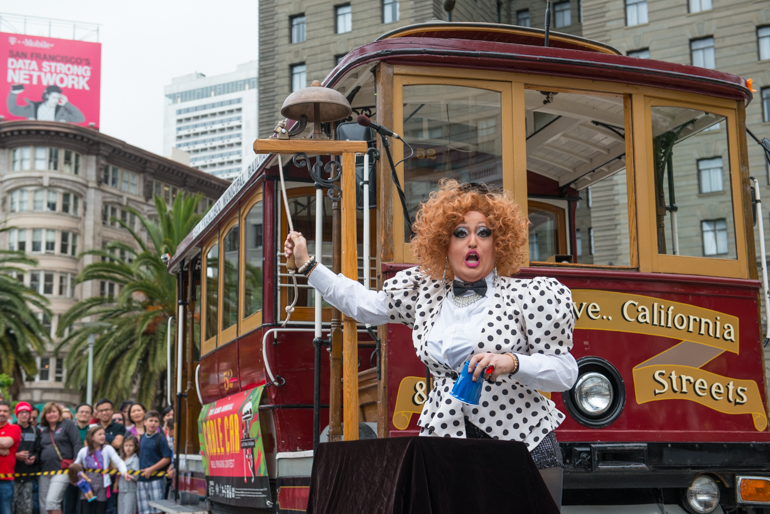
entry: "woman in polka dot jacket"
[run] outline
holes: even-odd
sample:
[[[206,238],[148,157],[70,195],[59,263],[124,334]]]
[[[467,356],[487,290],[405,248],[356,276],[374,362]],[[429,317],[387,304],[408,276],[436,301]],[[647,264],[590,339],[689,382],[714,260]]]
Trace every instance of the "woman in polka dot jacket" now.
[[[382,292],[368,291],[357,282],[331,272],[308,256],[306,241],[299,233],[290,233],[285,245],[285,255],[294,254],[297,265],[308,275],[308,281],[330,303],[359,322],[372,324],[401,323],[413,328],[413,342],[418,357],[431,369],[435,382],[418,421],[423,436],[487,438],[525,442],[558,505],[561,499],[562,457],[553,431],[565,418],[540,391],[565,391],[572,387],[577,375],[577,365],[570,353],[574,323],[570,290],[553,278],[511,279],[523,261],[528,221],[507,193],[481,184],[461,184],[445,179],[418,211],[411,248],[421,265],[401,272],[385,283]],[[474,381],[488,378],[477,406],[464,404],[449,394],[465,361],[469,359]],[[490,365],[494,369],[490,375],[480,376]]]

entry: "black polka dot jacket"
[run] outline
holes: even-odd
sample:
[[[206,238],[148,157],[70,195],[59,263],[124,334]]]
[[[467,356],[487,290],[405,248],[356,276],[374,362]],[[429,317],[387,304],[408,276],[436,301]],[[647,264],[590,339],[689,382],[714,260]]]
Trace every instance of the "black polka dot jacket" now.
[[[389,321],[406,325],[413,329],[413,342],[417,355],[432,371],[434,383],[418,422],[422,435],[465,438],[465,418],[495,439],[521,441],[531,450],[550,432],[560,425],[564,418],[551,400],[516,380],[516,375],[501,375],[495,383],[485,383],[478,406],[464,404],[450,395],[458,369],[453,370],[435,360],[428,351],[427,340],[441,306],[450,292],[451,282],[432,279],[415,268],[411,268],[386,281],[383,290],[387,295],[387,310]],[[571,350],[574,321],[570,290],[555,279],[539,277],[530,280],[504,277],[498,277],[490,309],[479,323],[478,341],[472,354],[487,352],[499,353],[560,355]]]

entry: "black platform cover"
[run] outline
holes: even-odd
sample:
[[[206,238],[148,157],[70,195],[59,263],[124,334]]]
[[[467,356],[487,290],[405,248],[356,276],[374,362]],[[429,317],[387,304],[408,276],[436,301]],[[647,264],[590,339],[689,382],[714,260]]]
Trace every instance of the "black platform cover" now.
[[[307,512],[314,514],[415,514],[487,513],[555,514],[559,512],[524,443],[490,440],[423,437],[393,438],[320,444],[314,459]]]

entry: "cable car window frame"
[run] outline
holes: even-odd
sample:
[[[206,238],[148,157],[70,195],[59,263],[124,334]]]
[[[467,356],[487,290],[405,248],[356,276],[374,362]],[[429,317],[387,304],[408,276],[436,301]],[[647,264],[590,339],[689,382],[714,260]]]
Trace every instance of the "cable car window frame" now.
[[[212,247],[220,242],[220,235],[218,229],[212,235],[211,239],[205,243],[202,249],[201,274],[201,340],[200,357],[207,355],[216,350],[218,346],[217,344],[219,332],[219,311],[217,315],[217,327],[216,334],[212,337],[206,340],[206,332],[208,323],[207,318],[208,300],[207,296],[208,292],[207,267],[208,267],[208,254]],[[218,277],[218,291],[220,281]],[[219,309],[219,304],[216,308]],[[219,303],[219,296],[217,300]]]
[[[513,134],[515,125],[514,86],[509,78],[503,77],[496,79],[491,78],[482,80],[451,75],[436,75],[426,74],[424,69],[415,68],[417,74],[395,73],[393,77],[393,130],[400,134],[404,134],[403,111],[404,86],[418,85],[458,86],[500,93],[501,111],[502,171],[504,189],[511,191],[516,191],[513,179],[515,174],[506,171],[514,168],[517,163]],[[405,228],[404,218],[400,208],[396,208],[397,197],[394,193],[394,222],[393,226],[394,240],[394,262],[417,263],[416,259],[412,253],[410,243],[405,242]],[[404,158],[404,144],[394,144],[392,148],[395,163]],[[402,184],[404,184],[404,163],[397,166],[397,174]],[[381,159],[380,166],[387,166],[387,162]],[[398,67],[401,72],[410,70],[408,68]],[[388,177],[391,170],[386,170]]]
[[[643,250],[651,272],[721,277],[728,278],[749,278],[748,242],[742,195],[743,189],[742,174],[749,174],[741,168],[741,155],[738,134],[738,117],[735,101],[732,108],[719,106],[716,98],[711,103],[700,103],[682,98],[658,94],[645,96],[643,100],[643,115],[638,117],[643,124],[643,132],[645,152],[637,152],[637,165],[642,169],[653,169],[652,107],[678,107],[703,111],[724,117],[727,134],[727,146],[729,162],[733,221],[735,234],[736,259],[662,254],[658,253],[657,236],[657,224],[655,220],[655,173],[651,172],[637,180],[636,185],[638,200],[639,217],[647,223],[647,230],[640,230],[639,248]]]
[[[240,221],[240,212],[238,212],[224,224],[220,227],[218,239],[219,243],[219,280],[218,287],[219,291],[218,304],[218,338],[216,347],[219,348],[234,340],[239,336],[240,316],[240,291],[238,291],[237,298],[237,307],[236,323],[227,328],[223,328],[224,282],[225,252],[224,241],[229,232],[234,226],[238,225],[240,230],[239,219]],[[243,259],[241,234],[239,234],[238,265],[239,269],[236,275],[239,277]],[[239,278],[236,286],[241,287]]]
[[[261,184],[258,190],[254,192],[252,197],[241,209],[240,215],[241,239],[240,247],[241,255],[239,266],[239,305],[240,335],[244,335],[258,328],[262,325],[264,305],[265,301],[265,279],[264,281],[265,273],[264,263],[266,246],[265,243],[267,234],[265,229],[262,236],[263,258],[262,305],[257,311],[250,313],[246,313],[246,303],[245,299],[246,289],[246,232],[246,221],[253,208],[260,202],[263,215],[263,228],[264,226],[264,210],[265,206],[263,188]]]

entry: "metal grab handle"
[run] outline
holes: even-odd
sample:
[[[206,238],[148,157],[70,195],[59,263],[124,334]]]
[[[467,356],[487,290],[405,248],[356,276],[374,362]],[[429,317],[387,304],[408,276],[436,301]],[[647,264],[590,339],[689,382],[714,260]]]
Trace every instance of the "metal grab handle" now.
[[[203,404],[200,390],[199,379],[200,363],[196,368],[195,375],[195,382],[196,390],[199,401],[202,406]]]
[[[172,382],[171,349],[171,325],[176,319],[172,316],[168,318],[167,327],[167,402],[169,406],[173,405],[172,400],[172,395],[171,386]]]

